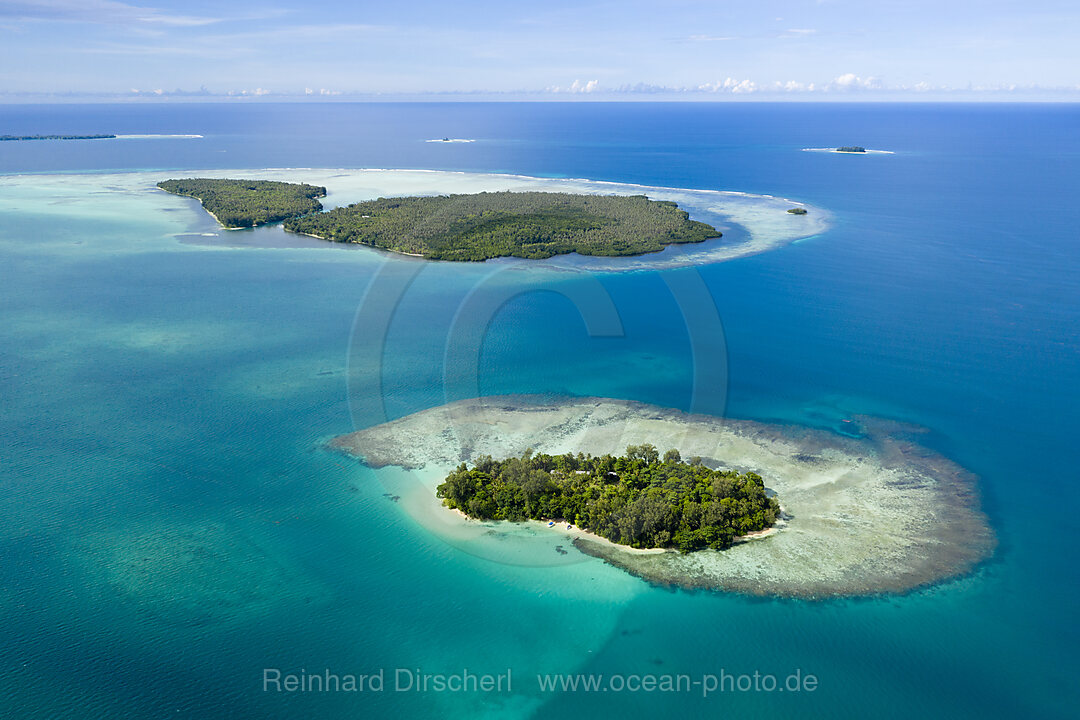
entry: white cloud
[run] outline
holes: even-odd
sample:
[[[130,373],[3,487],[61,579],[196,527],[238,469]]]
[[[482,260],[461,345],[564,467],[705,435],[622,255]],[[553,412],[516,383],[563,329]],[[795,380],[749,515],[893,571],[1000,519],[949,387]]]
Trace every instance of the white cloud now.
[[[170,91],[162,88],[148,89],[130,88],[130,94],[134,97],[186,97],[209,96],[213,94],[204,86],[196,91],[177,89]]]
[[[641,94],[674,93],[672,92],[685,92],[686,88],[657,85],[640,82],[635,84],[625,84],[616,88],[614,92],[620,93]]]
[[[594,79],[584,82],[576,78],[569,87],[551,86],[546,89],[546,92],[553,93],[561,93],[582,94],[593,93],[599,91],[599,81]]]
[[[737,39],[735,36],[720,36],[704,34],[695,34],[690,36],[686,39],[693,42],[716,42],[729,41]]]
[[[816,88],[815,84],[813,83],[806,84],[795,80],[789,80],[782,83],[778,81],[774,84],[775,89],[785,92],[813,92]]]
[[[201,17],[171,14],[154,8],[137,6],[113,0],[5,0],[0,3],[0,17],[26,21],[60,21],[108,24],[136,24],[181,27],[197,27],[221,22],[220,18]]]
[[[837,77],[828,85],[826,89],[842,91],[877,90],[884,89],[883,85],[877,78],[870,76],[863,78],[853,73],[847,73]]]
[[[601,88],[596,81],[583,82],[579,80],[567,87],[554,86],[547,88],[547,92],[571,93],[626,94],[673,94],[677,95],[710,94],[719,95],[815,94],[867,92],[907,92],[916,93],[939,92],[952,92],[950,88],[922,82],[911,85],[885,85],[879,78],[872,76],[860,76],[854,73],[845,73],[828,82],[808,82],[791,79],[784,81],[758,82],[748,78],[740,79],[730,77],[693,86],[675,86],[644,83],[626,84],[610,89]],[[999,91],[1016,90],[1015,86],[999,86],[992,89]],[[981,91],[989,88],[969,88]]]
[[[241,90],[230,90],[225,94],[230,97],[259,97],[273,94],[271,90],[270,90],[259,87],[252,90],[243,89]]]
[[[739,81],[729,77],[724,80],[713,83],[706,83],[698,86],[698,91],[717,93],[727,92],[734,94],[746,94],[755,92],[759,89],[757,84],[753,80],[745,79]]]

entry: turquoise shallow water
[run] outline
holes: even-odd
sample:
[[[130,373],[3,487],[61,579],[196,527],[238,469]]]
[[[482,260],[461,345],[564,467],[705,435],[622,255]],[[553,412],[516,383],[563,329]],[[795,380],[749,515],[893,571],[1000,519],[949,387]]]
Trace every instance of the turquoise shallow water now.
[[[129,183],[86,185],[45,174],[0,179],[0,358],[3,509],[0,513],[0,707],[11,717],[151,717],[526,716],[553,712],[662,717],[689,712],[797,717],[1069,717],[1075,702],[1076,497],[1080,315],[1077,236],[1068,212],[1078,192],[1077,110],[1071,107],[507,106],[384,106],[325,107],[2,108],[0,118],[11,133],[99,131],[199,133],[203,140],[133,140],[122,146],[32,143],[3,149],[2,173],[249,167],[407,167],[518,173],[777,194],[827,208],[835,223],[827,233],[768,253],[698,268],[611,274],[528,270],[491,276],[514,295],[487,327],[477,373],[445,351],[462,299],[493,273],[490,266],[426,265],[396,308],[384,346],[382,395],[373,390],[374,368],[353,363],[376,338],[352,332],[374,277],[410,271],[416,263],[362,250],[273,247],[272,230],[237,241],[190,236],[215,227],[188,204],[157,192],[128,194]],[[612,396],[727,415],[834,428],[855,412],[901,418],[929,428],[926,443],[975,471],[1000,544],[995,556],[971,576],[907,596],[813,603],[656,589],[591,559],[547,569],[500,565],[460,552],[422,529],[390,495],[402,479],[390,469],[376,473],[320,449],[324,439],[381,420],[381,399],[391,417],[443,403],[476,385],[483,394],[542,392]],[[261,692],[264,667],[364,673],[382,667],[514,674],[513,694],[455,693],[278,694]],[[541,693],[536,672],[717,673],[813,673],[820,681],[814,693]],[[710,289],[723,322],[724,344],[703,362],[726,366],[726,383],[693,388],[695,338],[669,288],[692,283],[692,272]],[[598,284],[609,294],[623,328],[615,337],[591,337],[570,296]],[[801,148],[857,142],[897,154],[852,158],[801,152]],[[421,141],[447,135],[478,140],[448,147]],[[312,121],[323,123],[319,138],[297,133]]]

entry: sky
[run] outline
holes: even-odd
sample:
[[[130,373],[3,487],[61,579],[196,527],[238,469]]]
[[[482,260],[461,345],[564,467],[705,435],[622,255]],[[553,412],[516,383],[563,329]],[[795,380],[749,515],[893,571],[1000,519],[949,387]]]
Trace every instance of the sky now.
[[[1042,98],[1080,100],[1080,5],[1077,0],[648,0],[590,1],[430,0],[296,2],[292,0],[183,0],[0,0],[0,100],[51,96],[167,98],[215,97],[329,99],[373,95],[549,97],[556,99],[793,99]]]

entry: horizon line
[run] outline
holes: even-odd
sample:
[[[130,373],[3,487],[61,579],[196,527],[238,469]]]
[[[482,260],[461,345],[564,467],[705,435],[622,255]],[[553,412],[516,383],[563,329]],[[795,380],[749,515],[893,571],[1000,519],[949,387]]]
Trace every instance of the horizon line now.
[[[348,103],[417,103],[430,102],[455,103],[674,103],[881,104],[1080,104],[1080,91],[979,91],[953,91],[945,93],[912,93],[894,92],[810,94],[757,93],[744,95],[693,93],[567,93],[471,91],[467,92],[367,93],[349,93],[314,95],[293,93],[245,92],[227,94],[175,92],[97,93],[75,91],[50,93],[5,93],[0,90],[0,105],[101,103],[116,104],[141,103],[218,103],[300,103],[323,104]]]

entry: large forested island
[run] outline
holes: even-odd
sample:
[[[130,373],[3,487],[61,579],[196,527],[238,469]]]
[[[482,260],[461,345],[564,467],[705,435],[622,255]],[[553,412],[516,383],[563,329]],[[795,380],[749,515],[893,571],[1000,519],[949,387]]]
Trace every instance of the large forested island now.
[[[585,255],[620,256],[656,252],[673,243],[694,243],[721,236],[714,227],[693,220],[673,202],[651,200],[645,196],[603,196],[563,193],[502,191],[425,197],[381,198],[287,221],[284,229],[339,242],[359,243],[388,250],[440,260],[477,261],[506,256],[539,259],[574,252]]]
[[[249,180],[193,178],[158,182],[157,187],[170,193],[199,199],[205,209],[227,228],[244,228],[281,221],[323,210],[318,198],[326,196],[326,188],[312,185],[269,181]]]
[[[567,253],[602,256],[625,256],[657,252],[674,243],[695,243],[722,236],[718,229],[692,219],[672,201],[654,201],[645,196],[605,196],[565,193],[504,191],[422,197],[382,198],[324,211],[317,199],[326,195],[324,187],[302,184],[250,180],[200,178],[162,181],[157,187],[176,194],[195,198],[226,227],[243,228],[285,220],[284,229],[336,242],[360,244],[434,260],[477,261],[506,256],[539,259]]]
[[[478,457],[472,469],[462,462],[436,490],[445,505],[478,519],[520,521],[528,519],[569,522],[616,543],[637,548],[675,547],[684,553],[706,548],[728,549],[738,537],[773,526],[781,509],[775,497],[767,497],[761,476],[751,472],[743,474],[730,470],[712,470],[702,464],[700,457],[684,463],[678,450],[671,449],[661,457],[653,445],[628,446],[624,456],[572,454],[555,455],[535,454],[530,450],[520,456],[497,461],[490,456]]]

